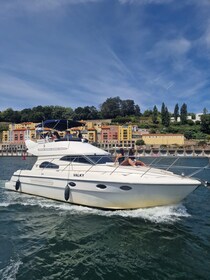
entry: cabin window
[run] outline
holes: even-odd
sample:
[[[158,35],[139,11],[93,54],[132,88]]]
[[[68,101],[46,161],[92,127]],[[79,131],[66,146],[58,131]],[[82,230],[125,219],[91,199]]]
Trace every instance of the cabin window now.
[[[90,164],[90,161],[84,157],[80,156],[65,156],[60,159],[60,160],[72,162],[87,164]]]
[[[48,168],[55,169],[59,169],[59,166],[51,162],[50,162],[44,161],[46,162],[42,162],[39,166],[41,168]]]
[[[93,164],[104,164],[108,162],[113,162],[113,158],[109,156],[93,155],[89,155],[88,158],[93,162],[95,163]]]

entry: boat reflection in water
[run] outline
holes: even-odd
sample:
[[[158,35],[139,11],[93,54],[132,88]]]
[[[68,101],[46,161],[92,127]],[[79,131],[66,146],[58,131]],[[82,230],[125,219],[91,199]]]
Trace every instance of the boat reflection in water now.
[[[115,165],[112,156],[107,152],[79,139],[71,139],[68,141],[45,142],[44,140],[37,143],[30,140],[26,140],[26,144],[29,153],[37,156],[37,160],[31,170],[17,170],[5,185],[6,189],[33,195],[40,196],[56,200],[69,202],[69,203],[107,209],[132,209],[173,204],[177,204],[198,187],[202,183],[198,180],[190,177],[180,176],[168,171],[147,166],[127,166]]]

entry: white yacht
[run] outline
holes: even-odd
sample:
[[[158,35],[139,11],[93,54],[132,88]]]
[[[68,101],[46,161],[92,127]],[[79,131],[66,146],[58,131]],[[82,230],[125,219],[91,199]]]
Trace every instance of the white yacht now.
[[[34,142],[30,140],[26,140],[26,145],[29,153],[37,156],[37,160],[31,170],[17,170],[5,185],[6,189],[28,194],[66,202],[74,204],[107,209],[132,209],[165,205],[177,204],[198,187],[201,183],[199,180],[188,177],[177,175],[171,172],[147,166],[123,166],[114,164],[112,156],[107,152],[79,139],[72,139],[68,141],[45,142],[45,140]]]

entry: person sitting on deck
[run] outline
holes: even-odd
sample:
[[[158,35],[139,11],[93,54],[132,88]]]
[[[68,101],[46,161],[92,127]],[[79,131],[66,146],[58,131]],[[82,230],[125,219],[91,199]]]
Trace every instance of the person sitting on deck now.
[[[80,139],[84,138],[83,137],[81,131],[79,129],[77,137]]]
[[[143,161],[137,160],[136,161],[135,155],[135,151],[133,147],[131,149],[130,147],[129,154],[129,159],[135,164],[131,164],[132,166],[136,165],[134,166],[145,166],[145,163],[141,162]]]
[[[64,136],[65,140],[70,141],[71,138],[72,140],[72,133],[71,135],[70,131],[66,131],[65,138]]]
[[[60,139],[60,136],[57,131],[54,131],[53,134],[53,140],[55,141]]]
[[[122,149],[121,147],[117,156],[116,155],[115,163],[118,162],[119,162],[119,165],[126,166],[130,165],[133,166],[145,166],[145,165],[142,161],[138,160],[135,160],[134,151],[132,150],[129,151],[129,157],[127,158],[125,158],[124,151],[123,147]]]
[[[119,152],[116,157],[115,162],[115,163],[119,162],[120,166],[122,164],[125,159],[124,153],[124,149],[122,147],[121,149],[120,147]]]

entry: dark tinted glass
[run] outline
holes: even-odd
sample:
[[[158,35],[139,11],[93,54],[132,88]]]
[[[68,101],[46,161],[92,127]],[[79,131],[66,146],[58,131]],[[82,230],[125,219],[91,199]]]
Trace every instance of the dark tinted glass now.
[[[104,164],[108,162],[113,162],[113,161],[112,157],[108,156],[102,156],[96,155],[92,156],[94,155],[89,155],[88,158],[90,158],[92,162],[94,162],[96,164]]]
[[[42,162],[39,166],[41,168],[49,168],[58,169],[59,167],[59,166],[53,163],[45,161],[46,162]]]
[[[82,163],[86,164],[90,164],[90,162],[86,158],[82,156],[77,156],[79,157],[75,156],[65,156],[60,159],[60,160],[72,162]]]

